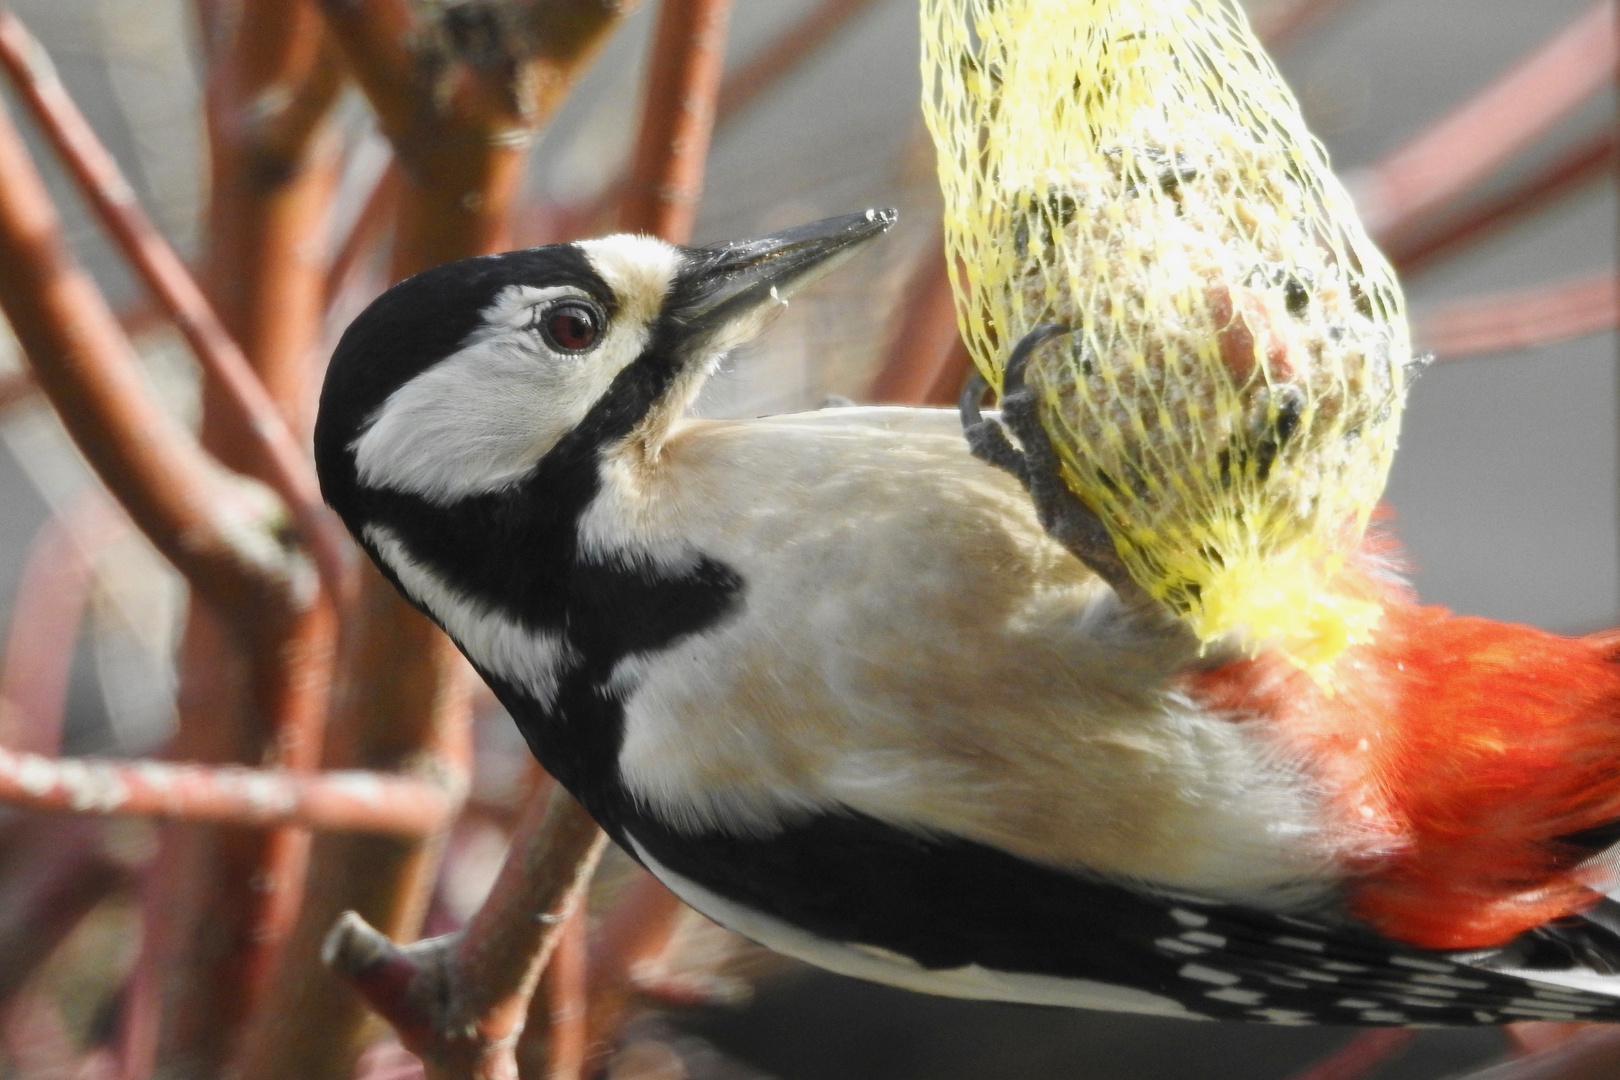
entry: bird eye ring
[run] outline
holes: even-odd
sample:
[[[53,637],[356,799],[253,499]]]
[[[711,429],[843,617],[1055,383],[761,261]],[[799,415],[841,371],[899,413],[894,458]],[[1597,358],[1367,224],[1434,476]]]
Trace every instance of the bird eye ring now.
[[[560,302],[546,308],[538,315],[537,324],[542,337],[548,346],[562,353],[582,353],[593,347],[598,339],[603,321],[601,314],[594,306],[581,301],[572,300]]]

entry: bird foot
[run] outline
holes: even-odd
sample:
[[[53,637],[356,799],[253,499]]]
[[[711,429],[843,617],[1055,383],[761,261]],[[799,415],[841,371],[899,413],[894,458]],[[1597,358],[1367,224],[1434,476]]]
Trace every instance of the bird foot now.
[[[1000,417],[985,417],[980,409],[989,385],[983,377],[975,373],[962,392],[958,404],[966,439],[974,456],[1015,476],[1030,494],[1043,529],[1112,586],[1122,599],[1144,599],[1142,591],[1130,576],[1100,518],[1072,491],[1062,476],[1058,455],[1038,417],[1038,395],[1024,378],[1029,358],[1038,347],[1055,337],[1072,332],[1069,328],[1051,322],[1033,328],[1015,345],[1004,370]]]

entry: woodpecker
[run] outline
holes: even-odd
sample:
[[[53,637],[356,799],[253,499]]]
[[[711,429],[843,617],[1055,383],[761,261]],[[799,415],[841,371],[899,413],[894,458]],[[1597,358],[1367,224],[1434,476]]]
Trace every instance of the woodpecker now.
[[[1376,542],[1344,573],[1386,612],[1376,641],[1347,651],[1329,688],[1279,658],[1205,647],[1129,587],[1083,512],[1049,490],[1017,365],[1010,365],[1004,415],[944,410],[857,406],[739,421],[686,416],[705,378],[796,292],[891,226],[896,214],[882,209],[707,248],[623,235],[464,260],[425,271],[382,294],[343,334],[323,388],[314,446],[324,494],[388,580],[453,639],[519,724],[534,754],[623,848],[699,912],[773,949],[837,972],[941,995],[1274,1024],[1466,1025],[1528,1020],[1620,1020],[1620,923],[1613,844],[1620,840],[1620,636],[1567,639],[1418,606]]]

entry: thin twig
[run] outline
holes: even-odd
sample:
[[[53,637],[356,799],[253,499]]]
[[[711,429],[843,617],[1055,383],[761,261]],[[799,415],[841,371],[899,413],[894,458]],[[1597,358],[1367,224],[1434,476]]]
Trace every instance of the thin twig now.
[[[960,340],[952,286],[946,270],[943,232],[937,229],[917,257],[900,302],[898,324],[876,376],[868,392],[868,400],[877,403],[921,404],[935,384],[946,377],[953,346]]]
[[[0,59],[22,98],[58,151],[90,205],[190,345],[200,363],[224,390],[227,400],[239,411],[241,428],[263,456],[266,480],[288,502],[327,588],[341,605],[352,588],[351,550],[343,530],[324,505],[309,461],[238,346],[226,331],[183,262],[146,215],[127,180],[63,88],[45,52],[11,11],[0,5]]]
[[[394,1028],[405,1045],[424,1059],[430,1077],[478,1080],[517,1080],[514,1049],[535,983],[571,912],[582,900],[583,888],[606,840],[591,818],[560,786],[550,785],[532,796],[491,894],[463,931],[398,948],[353,913],[338,922],[327,942],[326,959]]]
[[[1416,1030],[1404,1028],[1378,1028],[1364,1031],[1354,1035],[1337,1049],[1292,1076],[1289,1080],[1359,1080],[1404,1050],[1416,1036]]]
[[[473,65],[457,54],[466,41],[446,21],[487,12],[478,5],[437,10],[439,23],[421,22],[421,8],[404,0],[321,0],[326,22],[393,147],[403,180],[390,273],[397,279],[441,262],[502,249],[530,138],[558,107],[573,81],[632,4],[602,0],[556,0],[504,6]],[[271,998],[246,1034],[234,1073],[243,1080],[335,1080],[349,1075],[361,1048],[365,1019],[359,1000],[335,980],[311,980],[307,971],[335,918],[350,907],[389,937],[407,941],[417,933],[439,853],[438,841],[403,846],[372,838],[318,837],[311,854],[310,888],[274,978]],[[358,648],[331,733],[329,759],[357,761],[377,769],[417,756],[447,771],[464,771],[468,754],[463,664],[437,630],[404,603],[380,576],[366,570],[354,635]]]
[[[638,984],[655,968],[671,946],[678,920],[687,907],[652,875],[640,873],[606,917],[591,947],[591,968],[587,999],[587,1043],[590,1059],[597,1064],[605,1060],[638,995]]]
[[[38,391],[38,384],[29,373],[24,371],[7,374],[0,377],[0,417],[12,408],[34,396]]]
[[[431,780],[386,776],[368,771],[302,773],[276,769],[178,764],[158,761],[45,756],[0,748],[0,802],[31,809],[102,815],[131,816],[251,826],[295,824],[321,830],[370,832],[407,837],[428,836],[443,828],[458,803],[458,794]]]
[[[875,0],[823,0],[761,49],[733,74],[726,77],[720,87],[716,107],[716,123],[721,124],[745,110],[806,60],[813,56],[849,23],[872,6]]]
[[[419,930],[443,847],[443,833],[414,840],[374,835],[322,833],[314,837],[309,858],[309,887],[275,971],[265,1005],[254,1015],[229,1073],[238,1080],[349,1080],[373,1027],[362,1000],[338,979],[318,977],[322,945],[337,918],[350,909],[395,940],[412,940]],[[347,649],[323,762],[324,768],[425,772],[453,790],[465,790],[470,756],[470,727],[465,690],[465,662],[440,632],[412,609],[373,568],[363,568],[361,598],[345,640]]]
[[[0,865],[0,1010],[4,1007],[96,904],[133,881],[134,866],[112,855],[102,840],[103,824],[87,818],[44,816],[26,819],[7,845],[4,860]]]
[[[320,343],[325,313],[323,252],[329,243],[329,223],[340,171],[340,141],[329,119],[343,80],[341,58],[311,0],[251,0],[240,5],[209,78],[206,97],[211,173],[205,249],[206,287],[223,328],[239,346],[278,411],[296,429],[302,429],[309,400],[310,354]],[[256,448],[237,431],[230,401],[219,400],[222,385],[205,401],[204,444],[230,466],[251,472]]]
[[[731,0],[662,0],[650,61],[640,129],[621,214],[621,226],[627,231],[648,233],[679,244],[689,239],[699,200],[720,85]]]
[[[378,241],[397,212],[402,186],[402,176],[396,159],[391,158],[376,181],[328,267],[323,287],[325,307],[330,310],[360,263]]]
[[[772,89],[810,59],[848,23],[871,6],[872,0],[824,0],[765,46],[747,64],[721,81],[715,104],[714,130],[718,133]],[[568,207],[529,207],[525,212],[541,220],[531,223],[532,232],[544,233],[546,243],[575,238],[602,223],[611,223],[614,209],[623,203],[628,189],[628,174],[617,175],[594,196]]]
[[[1420,226],[1384,237],[1381,245],[1393,264],[1404,276],[1411,276],[1528,216],[1546,209],[1590,183],[1613,175],[1615,164],[1620,158],[1620,135],[1605,129],[1579,142],[1506,191],[1483,200],[1427,228]]]
[[[1348,4],[1351,0],[1273,0],[1254,16],[1252,21],[1256,34],[1272,49],[1284,48],[1320,22]]]
[[[284,511],[271,491],[223,472],[155,399],[143,380],[134,351],[94,284],[73,262],[65,246],[52,201],[10,119],[0,109],[0,302],[39,382],[82,451],[137,524],[204,597],[252,638],[309,603],[300,593],[300,561],[277,541],[275,531]]]
[[[338,140],[326,120],[341,84],[340,65],[308,0],[246,0],[233,4],[216,29],[205,95],[210,173],[203,262],[209,298],[223,330],[209,336],[236,342],[278,417],[301,426],[311,371],[307,360],[323,330],[321,254],[338,171]],[[268,977],[299,907],[310,837],[303,827],[247,828],[189,824],[163,829],[151,887],[143,893],[143,948],[134,988],[124,999],[129,1012],[155,1019],[152,1066],[160,1074],[210,1075],[222,1072],[244,1026],[259,1008]],[[192,607],[179,648],[178,728],[167,750],[174,759],[205,764],[270,764],[297,773],[318,768],[333,669],[335,623],[333,605],[315,605],[253,649],[218,631],[208,612]],[[205,449],[226,466],[262,478],[268,474],[261,449],[217,372],[203,364],[201,441]],[[350,551],[347,538],[332,538],[331,552]]]
[[[531,999],[528,1015],[515,1052],[521,1080],[583,1080],[588,1055],[587,1002],[589,969],[588,936],[588,912],[582,904],[566,919],[550,961],[545,967],[539,988]]]
[[[43,523],[35,535],[15,589],[3,656],[0,660],[0,747],[49,755],[59,750],[72,663],[89,591],[94,561],[100,549],[117,539],[128,524],[98,489],[92,489]]]
[[[1485,178],[1519,151],[1612,82],[1620,54],[1620,45],[1613,31],[1614,7],[1612,0],[1600,0],[1461,106],[1375,164],[1345,176],[1367,229],[1378,240],[1409,228],[1416,221],[1443,208]]]
[[[395,277],[459,257],[504,249],[512,206],[533,134],[555,111],[612,26],[635,5],[611,0],[562,0],[513,4],[477,27],[477,54],[469,61],[461,55],[468,28],[455,20],[479,17],[479,8],[449,7],[432,23],[419,22],[412,5],[400,0],[320,0],[328,24],[393,147],[407,181],[395,251]]]
[[[1620,1027],[1608,1025],[1593,1025],[1585,1032],[1548,1049],[1467,1074],[1455,1080],[1613,1080],[1620,1072]]]
[[[1439,360],[1459,359],[1539,347],[1620,328],[1620,275],[1610,271],[1528,289],[1463,299],[1420,313],[1414,318],[1414,338],[1419,346],[1433,351]]]

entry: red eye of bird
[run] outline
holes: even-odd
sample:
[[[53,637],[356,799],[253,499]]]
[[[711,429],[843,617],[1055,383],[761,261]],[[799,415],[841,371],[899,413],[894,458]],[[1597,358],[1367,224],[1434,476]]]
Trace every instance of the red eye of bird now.
[[[582,352],[594,345],[599,333],[599,318],[597,312],[590,307],[580,303],[564,303],[551,308],[543,317],[541,322],[543,333],[549,344],[561,352]]]

